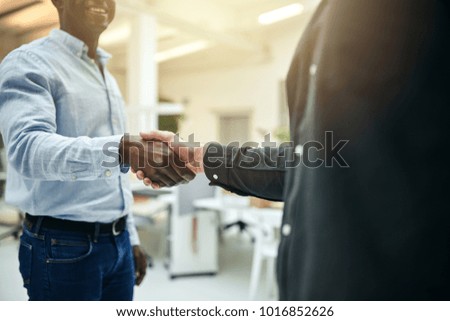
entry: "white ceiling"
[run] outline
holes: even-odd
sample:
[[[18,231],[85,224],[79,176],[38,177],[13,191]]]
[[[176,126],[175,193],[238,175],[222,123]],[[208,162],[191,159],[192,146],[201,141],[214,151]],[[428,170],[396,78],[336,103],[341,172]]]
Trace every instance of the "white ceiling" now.
[[[130,23],[137,13],[146,13],[156,16],[158,23],[158,51],[163,51],[197,41],[205,41],[209,44],[205,50],[161,63],[159,68],[181,68],[188,66],[205,66],[206,62],[226,65],[238,60],[246,55],[264,56],[269,34],[283,31],[283,26],[289,26],[296,19],[301,19],[301,15],[270,26],[263,26],[258,23],[258,17],[261,13],[294,3],[302,3],[305,8],[305,16],[310,11],[315,9],[320,0],[167,0],[116,0],[118,7],[116,19],[102,38],[107,50],[120,57],[125,55],[127,36],[127,29],[130,30]],[[0,32],[16,34],[28,40],[34,37],[39,37],[58,26],[57,19],[57,14],[50,0],[0,0]],[[116,59],[116,61],[126,61],[126,59]]]

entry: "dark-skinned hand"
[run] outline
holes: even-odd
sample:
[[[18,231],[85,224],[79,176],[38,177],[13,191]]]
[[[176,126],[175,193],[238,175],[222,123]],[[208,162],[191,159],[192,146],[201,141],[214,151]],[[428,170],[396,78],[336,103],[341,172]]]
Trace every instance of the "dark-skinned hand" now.
[[[146,256],[140,247],[141,246],[135,245],[137,246],[133,246],[133,253],[135,269],[135,283],[138,287],[141,284],[146,274],[147,266],[147,261]]]
[[[189,166],[183,161],[179,157],[165,142],[144,140],[142,137],[125,135],[120,144],[119,150],[121,158],[121,163],[130,166],[133,172],[142,172],[146,177],[150,178],[153,183],[158,184],[159,187],[169,187],[186,183],[195,178],[195,174]]]
[[[174,153],[178,156],[181,161],[185,162],[187,167],[194,173],[196,174],[204,172],[203,161],[204,147],[199,145],[195,147],[181,140],[179,136],[169,131],[154,131],[147,133],[140,133],[140,135],[144,140],[151,141],[158,141],[166,143]],[[142,171],[138,170],[139,171],[133,171],[138,179],[143,180],[146,186],[151,186],[155,189],[161,187]]]

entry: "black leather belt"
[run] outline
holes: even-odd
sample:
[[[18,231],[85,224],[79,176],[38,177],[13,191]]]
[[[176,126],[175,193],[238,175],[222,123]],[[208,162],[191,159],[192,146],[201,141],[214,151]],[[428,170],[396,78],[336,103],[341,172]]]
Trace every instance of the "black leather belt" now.
[[[99,234],[107,234],[118,235],[123,232],[126,228],[126,222],[127,216],[124,216],[111,223],[97,223],[83,222],[59,219],[52,217],[42,216],[34,216],[27,213],[23,222],[27,228],[31,230],[38,220],[42,217],[42,222],[40,226],[41,227],[50,229],[67,231],[72,232],[78,232],[90,234],[98,233]]]

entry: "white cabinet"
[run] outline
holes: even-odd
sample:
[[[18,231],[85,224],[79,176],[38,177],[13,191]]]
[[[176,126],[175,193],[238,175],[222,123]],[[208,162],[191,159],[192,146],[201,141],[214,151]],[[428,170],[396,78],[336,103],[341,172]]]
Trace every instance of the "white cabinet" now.
[[[213,275],[217,273],[218,269],[218,221],[216,213],[209,211],[199,211],[188,215],[184,215],[176,217],[172,215],[170,221],[169,247],[170,251],[169,272],[171,278],[183,276],[202,275]]]
[[[168,265],[169,273],[171,278],[196,275],[215,275],[218,271],[218,214],[214,211],[201,211],[195,210],[193,203],[196,199],[214,196],[215,188],[208,185],[209,181],[205,175],[197,175],[194,181],[189,184],[177,187],[172,195],[171,207],[169,223],[169,229],[167,237]]]

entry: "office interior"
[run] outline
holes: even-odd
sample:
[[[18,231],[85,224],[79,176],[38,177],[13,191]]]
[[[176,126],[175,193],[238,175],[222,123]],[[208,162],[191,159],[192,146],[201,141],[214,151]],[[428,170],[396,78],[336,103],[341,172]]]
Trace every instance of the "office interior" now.
[[[217,141],[226,144],[232,142],[263,142],[269,133],[272,141],[280,143],[289,139],[284,80],[298,40],[321,0],[117,0],[116,18],[100,39],[100,46],[113,55],[107,67],[119,84],[126,106],[129,134],[158,129],[174,131],[187,138],[191,135],[199,142]],[[133,209],[142,246],[150,259],[146,279],[135,291],[135,300],[277,300],[275,265],[283,204],[238,196],[209,185],[205,176],[199,175],[191,184],[157,191],[145,186],[130,173],[135,201]],[[51,30],[59,27],[57,12],[50,0],[0,0],[0,60],[19,46],[49,34]],[[0,139],[0,300],[27,300],[26,292],[22,285],[17,258],[23,213],[3,200],[8,164],[3,144]]]

